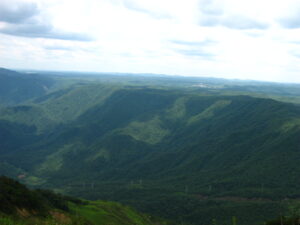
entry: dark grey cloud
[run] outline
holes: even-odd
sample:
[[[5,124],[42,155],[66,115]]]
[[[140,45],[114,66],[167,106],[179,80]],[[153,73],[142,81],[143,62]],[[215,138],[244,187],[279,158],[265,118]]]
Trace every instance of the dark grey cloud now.
[[[292,16],[284,18],[279,19],[278,21],[281,26],[288,29],[295,29],[300,28],[300,11],[299,9],[299,14]]]
[[[171,18],[171,16],[165,13],[160,12],[156,11],[153,11],[145,8],[141,6],[136,2],[132,0],[123,0],[122,2],[124,6],[128,9],[142,13],[147,14],[147,15],[156,19],[167,19]]]
[[[61,31],[57,30],[50,24],[45,24],[37,22],[37,23],[12,24],[9,24],[0,30],[0,33],[16,36],[18,36],[30,38],[37,38],[56,39],[64,40],[81,41],[92,41],[92,38],[84,34],[68,32]]]
[[[40,9],[36,3],[30,2],[26,2],[18,0],[0,0],[0,22],[4,22],[4,26],[0,29],[0,33],[9,35],[25,37],[30,38],[42,38],[55,39],[77,41],[91,41],[92,38],[84,34],[68,32],[57,30],[51,23],[47,22],[49,19],[42,15],[42,9]]]
[[[1,0],[0,3],[0,21],[2,22],[15,23],[20,23],[38,14],[39,12],[38,7],[36,3],[28,2],[22,2],[11,0],[10,1],[6,0]]]

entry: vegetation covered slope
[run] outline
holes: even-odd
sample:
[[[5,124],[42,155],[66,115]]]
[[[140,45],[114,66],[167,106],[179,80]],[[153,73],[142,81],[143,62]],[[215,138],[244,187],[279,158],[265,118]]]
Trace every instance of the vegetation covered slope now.
[[[218,193],[229,193],[238,191],[242,195],[260,195],[262,187],[265,195],[280,194],[280,188],[284,187],[289,189],[289,195],[297,195],[300,183],[295,179],[299,171],[297,163],[299,128],[299,107],[270,100],[236,96],[206,96],[186,95],[171,91],[136,89],[125,89],[116,92],[107,99],[105,103],[91,108],[77,120],[66,127],[60,132],[39,142],[27,149],[14,152],[14,156],[18,154],[23,157],[34,152],[37,154],[25,163],[22,167],[38,176],[70,183],[75,183],[74,179],[90,181],[96,179],[108,181],[116,180],[125,182],[142,179],[176,184],[177,188],[184,190],[186,182],[189,186],[190,191]],[[40,154],[48,157],[36,159]],[[175,109],[181,104],[180,110]],[[12,156],[8,152],[8,159]],[[287,170],[295,172],[289,174]],[[42,160],[40,164],[36,162]]]
[[[33,99],[25,105],[18,105],[7,107],[0,109],[0,119],[35,127],[35,133],[46,133],[57,126],[65,124],[78,118],[80,115],[93,106],[102,104],[108,96],[110,96],[119,87],[110,85],[92,84],[87,84],[83,85],[77,84],[70,87],[46,94]]]
[[[30,190],[23,185],[16,181],[3,176],[0,176],[0,225],[25,225],[29,224],[62,225],[105,225],[109,224],[114,225],[152,225],[156,224],[146,215],[140,214],[129,207],[124,206],[118,203],[100,201],[94,202],[89,202],[69,197],[63,196],[47,190]]]
[[[25,74],[1,68],[0,69],[0,105],[12,105],[24,102],[30,99],[41,96],[48,92],[51,87],[55,84],[54,80],[50,78],[31,74]]]

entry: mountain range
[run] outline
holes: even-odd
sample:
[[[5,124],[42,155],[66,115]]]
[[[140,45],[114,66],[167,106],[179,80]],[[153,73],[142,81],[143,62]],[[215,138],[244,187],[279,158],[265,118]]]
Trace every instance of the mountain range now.
[[[207,78],[142,77],[123,76],[103,75],[72,76],[54,75],[50,73],[30,74],[0,69],[0,174],[12,177],[32,187],[47,188],[66,194],[92,199],[113,200],[128,204],[141,211],[157,216],[167,218],[179,223],[194,224],[208,224],[214,219],[229,223],[233,216],[238,218],[239,224],[253,224],[268,220],[287,210],[289,204],[300,196],[299,164],[300,154],[300,124],[299,87],[295,85],[216,80]]]

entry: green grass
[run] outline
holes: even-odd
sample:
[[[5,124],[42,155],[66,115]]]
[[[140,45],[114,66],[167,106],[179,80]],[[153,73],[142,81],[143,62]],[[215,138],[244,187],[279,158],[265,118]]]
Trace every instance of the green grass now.
[[[0,216],[0,225],[23,225],[23,223],[21,223],[17,222],[10,218],[6,217],[2,217],[2,219]]]
[[[118,203],[102,201],[95,201],[89,202],[85,205],[76,205],[70,202],[70,208],[76,215],[81,216],[96,225],[135,225],[149,225],[153,224],[148,216],[139,214],[129,207],[128,206],[124,206]]]
[[[70,221],[70,223],[63,223],[59,222],[52,218],[45,218],[39,217],[41,218],[36,217],[24,218],[18,218],[3,216],[2,218],[0,215],[0,225],[76,225],[83,225],[85,224],[81,222],[77,223],[76,221]]]
[[[0,179],[0,225],[136,225],[153,225],[153,224],[148,216],[138,213],[128,206],[124,206],[118,203],[102,201],[84,201],[74,198],[57,194],[48,190],[30,190],[25,185],[18,182],[7,177],[1,176]]]

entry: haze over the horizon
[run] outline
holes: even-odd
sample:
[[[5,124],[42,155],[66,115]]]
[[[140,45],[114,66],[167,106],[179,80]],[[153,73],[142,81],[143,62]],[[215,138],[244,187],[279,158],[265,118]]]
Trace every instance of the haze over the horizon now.
[[[45,70],[70,70],[104,72],[150,73],[193,76],[204,76],[230,78],[290,82],[300,82],[300,1],[294,0],[239,0],[188,0],[184,1],[174,0],[23,0],[0,0],[0,67]]]

